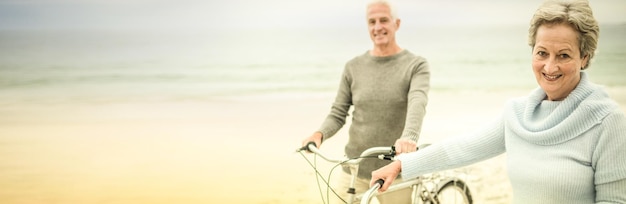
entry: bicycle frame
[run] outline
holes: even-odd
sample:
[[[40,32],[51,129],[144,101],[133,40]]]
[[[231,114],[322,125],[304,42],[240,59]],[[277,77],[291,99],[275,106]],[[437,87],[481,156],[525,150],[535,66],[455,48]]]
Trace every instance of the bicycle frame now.
[[[400,183],[390,185],[386,192],[380,193],[378,192],[379,188],[383,185],[384,181],[380,179],[376,181],[375,185],[371,187],[365,192],[361,195],[361,204],[368,204],[374,196],[381,195],[397,191],[402,189],[409,188],[415,188],[412,190],[419,192],[422,190],[425,190],[423,186],[422,181],[420,177],[413,179],[404,181]]]
[[[347,190],[350,196],[346,202],[351,203],[358,198],[354,187],[356,182],[357,174],[360,162],[362,161],[364,157],[376,155],[389,155],[393,151],[391,147],[376,147],[370,148],[366,150],[361,154],[359,158],[355,159],[351,159],[343,157],[344,158],[331,158],[323,153],[316,147],[314,143],[310,143],[306,145],[306,149],[301,148],[301,150],[307,150],[312,152],[316,154],[325,160],[329,162],[338,164],[347,165],[350,169],[352,177],[350,183],[350,188]]]
[[[348,191],[349,197],[344,201],[351,204],[360,199],[360,204],[367,204],[375,196],[381,195],[412,187],[414,196],[413,203],[423,203],[427,204],[434,203],[439,203],[438,195],[442,189],[446,187],[446,184],[452,184],[455,186],[463,186],[462,192],[465,196],[465,203],[472,203],[471,195],[468,189],[464,189],[467,187],[464,181],[453,176],[446,176],[440,173],[436,173],[425,175],[415,178],[408,179],[401,182],[390,185],[387,191],[381,193],[377,191],[385,181],[379,180],[364,193],[357,195],[354,187],[356,182],[360,162],[365,158],[370,158],[375,155],[378,159],[387,160],[394,160],[396,152],[393,146],[389,147],[373,147],[366,150],[357,158],[352,159],[344,157],[340,158],[333,158],[329,157],[319,150],[313,142],[309,142],[306,146],[298,149],[297,152],[307,150],[319,156],[323,159],[331,163],[346,165],[349,167],[351,174],[351,180]],[[428,144],[418,146],[418,150],[428,146]]]
[[[343,157],[341,158],[332,158],[324,154],[316,147],[314,143],[309,143],[304,147],[299,149],[298,151],[307,150],[316,154],[328,162],[340,164],[348,166],[352,176],[348,191],[350,196],[346,202],[351,203],[361,198],[361,203],[369,203],[369,202],[373,196],[385,194],[412,187],[421,183],[420,178],[408,180],[397,184],[391,185],[388,190],[382,193],[378,193],[377,191],[380,186],[376,188],[372,187],[366,192],[360,195],[357,195],[354,187],[356,182],[359,165],[362,160],[366,157],[377,156],[379,159],[392,160],[395,155],[395,151],[393,147],[373,147],[366,150],[356,159],[351,159]]]

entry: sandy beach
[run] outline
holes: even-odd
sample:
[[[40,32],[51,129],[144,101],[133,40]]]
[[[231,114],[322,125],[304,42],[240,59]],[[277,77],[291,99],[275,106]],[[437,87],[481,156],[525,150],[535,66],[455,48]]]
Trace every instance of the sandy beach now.
[[[313,171],[303,158],[293,151],[300,145],[301,139],[316,129],[326,115],[334,93],[313,95],[298,95],[292,94],[227,98],[208,101],[150,102],[114,104],[23,104],[0,107],[0,203],[11,204],[62,203],[136,204],[143,203],[321,203]],[[504,102],[511,97],[523,96],[531,90],[481,91],[467,91],[461,92],[444,92],[432,91],[420,143],[430,143],[471,130],[498,115]],[[512,196],[504,164],[506,154],[465,168],[468,173],[467,179],[477,203],[509,203]],[[322,149],[339,157],[347,136],[345,127],[337,136],[323,144]],[[609,88],[610,95],[626,110],[626,90],[622,88]]]

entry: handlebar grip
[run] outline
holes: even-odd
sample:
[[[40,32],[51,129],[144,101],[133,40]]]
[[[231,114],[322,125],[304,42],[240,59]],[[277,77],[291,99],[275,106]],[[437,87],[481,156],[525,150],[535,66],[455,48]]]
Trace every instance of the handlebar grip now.
[[[385,181],[382,179],[378,179],[375,183],[379,184],[379,187],[382,187]]]
[[[305,146],[301,147],[298,151],[304,151],[302,150],[310,151],[309,146],[310,145],[314,145],[312,146],[317,147],[316,143],[312,141],[309,141]]]

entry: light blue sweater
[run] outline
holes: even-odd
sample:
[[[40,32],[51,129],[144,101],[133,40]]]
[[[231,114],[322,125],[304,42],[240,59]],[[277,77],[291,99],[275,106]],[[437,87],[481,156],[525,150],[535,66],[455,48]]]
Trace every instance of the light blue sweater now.
[[[507,170],[512,185],[514,203],[566,203],[570,204],[577,203],[585,204],[592,203],[626,203],[626,117],[619,107],[600,86],[591,83],[583,71],[580,83],[564,101],[547,101],[545,92],[539,88],[534,90],[528,97],[511,100],[506,106],[502,117],[480,130],[468,135],[451,138],[414,153],[401,155],[397,158],[402,162],[402,177],[415,177],[426,173],[464,166],[502,154],[507,152]]]

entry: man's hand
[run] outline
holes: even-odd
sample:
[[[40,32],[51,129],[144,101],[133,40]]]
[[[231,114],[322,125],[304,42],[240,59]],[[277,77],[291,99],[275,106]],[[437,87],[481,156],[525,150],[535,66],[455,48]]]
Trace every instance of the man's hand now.
[[[394,143],[396,154],[398,154],[412,152],[416,151],[417,149],[417,143],[414,141],[409,139],[403,138],[399,138],[401,139],[396,140],[395,145]]]
[[[321,132],[317,131],[316,132],[311,135],[312,136],[307,137],[302,141],[302,145],[303,147],[307,145],[310,142],[314,142],[317,148],[320,148],[322,142],[322,138],[323,136]]]

